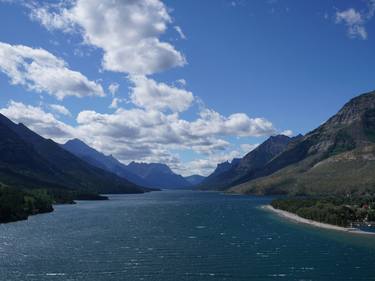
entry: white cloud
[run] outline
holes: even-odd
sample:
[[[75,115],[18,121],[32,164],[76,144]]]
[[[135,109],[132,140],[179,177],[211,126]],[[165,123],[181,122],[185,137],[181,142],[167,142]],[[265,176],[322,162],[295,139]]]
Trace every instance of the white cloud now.
[[[108,90],[112,96],[112,102],[109,107],[116,110],[112,113],[100,113],[93,110],[80,111],[76,119],[77,125],[73,127],[65,124],[55,118],[52,114],[43,112],[40,108],[14,103],[4,110],[18,120],[30,110],[36,117],[32,119],[24,118],[24,122],[43,136],[49,137],[54,128],[58,128],[62,134],[52,137],[57,140],[64,139],[67,135],[80,138],[95,148],[107,154],[112,154],[125,163],[130,161],[161,162],[170,165],[172,169],[187,174],[193,173],[206,174],[212,171],[218,163],[237,157],[244,153],[245,145],[241,146],[242,151],[227,151],[232,146],[226,139],[230,137],[248,137],[267,136],[276,133],[272,123],[263,118],[252,118],[244,113],[236,113],[226,116],[205,107],[203,102],[186,89],[186,81],[181,79],[169,84],[157,81],[147,76],[174,67],[186,64],[185,57],[168,42],[162,42],[160,38],[166,31],[172,20],[165,5],[160,0],[75,0],[55,5],[33,6],[32,18],[39,21],[50,30],[59,29],[65,32],[81,34],[86,44],[100,48],[103,52],[102,65],[105,70],[127,73],[130,84],[130,102],[137,107],[130,109],[121,108],[119,103],[128,101],[116,94],[119,88],[117,82],[109,85]],[[190,150],[202,155],[203,159],[191,161],[186,166],[181,164],[176,151]],[[199,116],[194,120],[181,119],[180,113],[189,109],[194,101],[199,105]],[[181,28],[175,26],[176,31],[184,38]],[[45,117],[49,117],[49,123],[44,122]],[[39,85],[47,85],[43,80]],[[21,113],[16,115],[15,108]]]
[[[206,176],[212,173],[220,162],[221,163],[228,161],[231,162],[235,158],[240,158],[244,154],[236,150],[232,150],[227,152],[211,155],[206,158],[199,159],[188,162],[176,167],[178,172],[184,175],[198,174]]]
[[[194,97],[192,93],[183,89],[168,85],[164,83],[159,83],[152,79],[148,78],[144,76],[130,76],[129,79],[133,84],[130,90],[130,98],[133,103],[138,106],[146,109],[163,111],[168,109],[174,112],[182,112],[189,108],[193,101]]]
[[[119,107],[120,103],[125,102],[127,102],[127,100],[125,99],[114,97],[112,100],[111,105],[110,103],[109,108],[116,109]]]
[[[158,72],[178,66],[183,66],[186,62],[184,56],[169,43],[160,41],[160,36],[164,34],[172,20],[165,5],[160,0],[78,0],[70,3],[69,7],[61,5],[57,8],[52,6],[33,7],[32,12],[32,18],[37,20],[48,29],[61,29],[68,33],[74,30],[81,33],[86,43],[100,48],[104,51],[103,62],[104,69],[117,72],[146,75]]]
[[[241,144],[240,146],[242,151],[247,154],[248,153],[250,152],[259,146],[259,144]]]
[[[51,138],[58,142],[64,142],[77,134],[74,128],[56,119],[53,114],[45,112],[39,107],[24,104],[20,102],[10,101],[7,107],[0,109],[0,113],[11,119],[14,122],[18,123],[22,123],[37,133],[41,135],[46,138]]]
[[[286,135],[284,136],[292,137],[294,134],[292,130],[283,130],[285,131],[281,132],[281,135]]]
[[[356,38],[367,39],[367,32],[364,26],[364,21],[363,17],[361,13],[352,8],[349,9],[344,11],[338,11],[336,14],[336,23],[343,23],[347,26],[348,30],[348,35],[352,38]]]
[[[261,136],[273,134],[275,130],[271,122],[263,118],[251,118],[244,113],[236,113],[229,116],[225,117],[213,110],[205,109],[200,112],[200,118],[190,124],[192,130],[196,135],[200,136],[209,135],[246,136]]]
[[[61,59],[56,57],[44,49],[35,49],[21,45],[12,45],[0,42],[0,71],[6,74],[11,80],[11,84],[26,86],[28,90],[35,91],[39,93],[44,92],[54,96],[60,100],[68,96],[84,97],[87,96],[103,96],[105,95],[101,85],[89,79],[79,72],[70,70],[65,62]]]
[[[111,96],[116,96],[114,95],[118,92],[120,85],[117,83],[111,83],[108,87],[109,92],[113,95]]]
[[[120,108],[112,114],[103,114],[92,111],[84,111],[80,112],[77,118],[80,134],[88,137],[95,136],[103,145],[102,149],[108,153],[123,155],[123,159],[129,149],[133,155],[134,147],[142,146],[141,158],[148,154],[152,157],[153,151],[164,151],[178,149],[186,149],[209,155],[215,152],[225,150],[230,144],[222,138],[231,135],[240,135],[249,136],[268,135],[273,132],[272,126],[268,125],[260,125],[260,122],[252,122],[256,119],[246,118],[251,124],[247,126],[239,126],[234,122],[226,121],[232,119],[221,116],[219,120],[206,121],[202,123],[202,119],[198,119],[190,122],[179,118],[178,113],[166,114],[155,110],[133,109],[127,110]],[[217,127],[213,131],[212,127]],[[218,124],[215,122],[222,122]]]
[[[337,11],[335,17],[336,23],[343,23],[347,26],[347,30],[349,37],[354,38],[360,38],[366,41],[368,34],[365,25],[372,19],[375,13],[375,0],[366,0],[367,4],[367,10],[357,11],[356,9],[352,8],[342,11]]]
[[[185,79],[184,79],[179,79],[175,82],[184,87],[188,84],[187,83]]]
[[[120,108],[110,114],[104,114],[93,111],[83,111],[78,114],[76,127],[68,125],[57,119],[53,114],[44,112],[40,107],[28,105],[18,102],[11,101],[7,107],[0,109],[0,112],[17,122],[21,122],[45,137],[53,139],[59,143],[75,137],[80,138],[97,149],[107,154],[111,154],[126,163],[131,161],[160,162],[170,165],[174,170],[188,174],[189,170],[198,172],[200,168],[202,173],[207,173],[219,162],[228,160],[248,151],[226,152],[231,145],[224,138],[232,134],[246,136],[267,135],[273,132],[272,126],[262,124],[255,118],[243,118],[251,124],[245,125],[230,121],[234,118],[221,116],[204,120],[200,117],[193,121],[182,120],[176,112],[167,114],[159,111],[136,108],[127,110]],[[191,150],[202,155],[203,159],[190,162],[186,166],[181,164],[178,156],[172,152],[184,150]],[[266,123],[270,122],[260,118]]]
[[[181,39],[185,39],[186,40],[187,38],[183,31],[182,30],[180,26],[174,26],[174,28],[179,35]]]
[[[71,112],[65,107],[61,105],[57,104],[50,104],[49,107],[55,112],[61,115],[70,116],[71,116]]]
[[[32,1],[24,4],[32,10],[30,15],[31,19],[39,21],[44,26],[51,31],[55,29],[60,29],[66,32],[74,32],[75,29],[74,24],[71,18],[71,15],[68,10],[64,6],[62,1],[59,5],[54,5],[43,7],[38,7],[34,5]],[[52,11],[52,8],[54,8],[58,11]]]

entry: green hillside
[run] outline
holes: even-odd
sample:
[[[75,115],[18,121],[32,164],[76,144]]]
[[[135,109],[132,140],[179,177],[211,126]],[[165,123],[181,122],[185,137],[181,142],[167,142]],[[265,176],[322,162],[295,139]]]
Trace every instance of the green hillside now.
[[[366,191],[375,192],[375,92],[371,92],[352,99],[335,115],[317,129],[309,133],[296,143],[271,161],[249,181],[230,188],[230,192],[249,194],[336,194],[361,193]]]

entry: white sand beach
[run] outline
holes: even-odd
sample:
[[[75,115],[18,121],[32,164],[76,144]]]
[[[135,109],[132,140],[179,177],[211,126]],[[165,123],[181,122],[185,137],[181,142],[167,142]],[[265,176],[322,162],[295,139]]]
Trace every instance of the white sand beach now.
[[[368,232],[355,228],[348,228],[319,222],[303,218],[295,214],[285,211],[273,208],[271,205],[266,205],[261,207],[264,209],[275,213],[282,217],[290,220],[297,223],[307,224],[313,226],[326,229],[340,231],[348,233],[358,234],[369,235],[375,235],[375,232]]]

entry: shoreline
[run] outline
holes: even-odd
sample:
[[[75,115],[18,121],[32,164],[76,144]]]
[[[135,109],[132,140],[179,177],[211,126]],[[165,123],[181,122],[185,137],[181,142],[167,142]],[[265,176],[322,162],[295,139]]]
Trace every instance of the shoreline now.
[[[300,223],[320,228],[324,229],[333,230],[344,232],[352,234],[371,235],[375,235],[375,232],[371,232],[363,231],[357,228],[348,228],[319,222],[308,219],[303,218],[295,214],[285,211],[278,209],[273,208],[271,205],[264,205],[260,207],[265,210],[270,211],[278,215],[291,221],[296,223]]]

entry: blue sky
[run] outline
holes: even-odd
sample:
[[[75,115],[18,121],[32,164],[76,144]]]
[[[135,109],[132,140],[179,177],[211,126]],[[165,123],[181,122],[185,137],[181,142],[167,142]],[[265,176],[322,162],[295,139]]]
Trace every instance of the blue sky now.
[[[220,162],[241,156],[273,134],[282,133],[292,134],[305,133],[321,124],[351,98],[361,93],[375,89],[374,23],[375,0],[340,1],[320,0],[272,0],[246,1],[240,0],[174,1],[170,0],[108,1],[85,0],[69,1],[2,1],[0,3],[0,111],[16,122],[22,122],[44,136],[62,142],[76,136],[106,154],[112,154],[125,163],[131,161],[164,162],[183,175],[195,173],[207,174]]]

